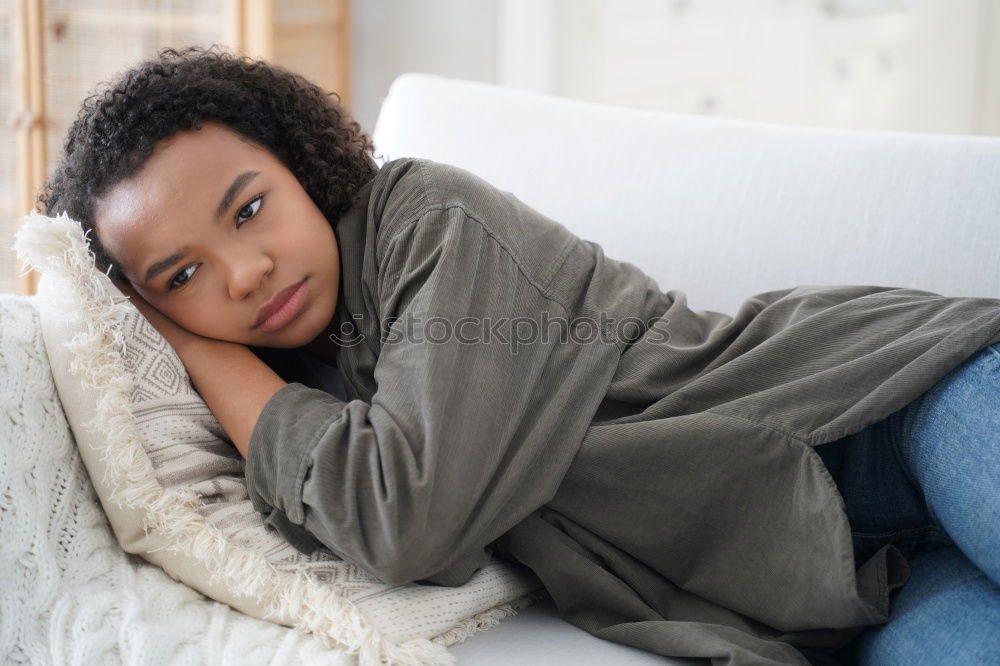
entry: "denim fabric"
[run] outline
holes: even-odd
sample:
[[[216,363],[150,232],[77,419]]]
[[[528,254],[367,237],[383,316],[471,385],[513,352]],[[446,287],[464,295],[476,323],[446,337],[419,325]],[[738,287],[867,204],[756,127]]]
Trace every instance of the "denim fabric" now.
[[[924,394],[899,411],[853,435],[815,448],[843,494],[857,562],[862,562],[885,544],[895,544],[911,562],[911,580],[891,594],[890,622],[867,629],[839,656],[863,664],[940,664],[957,663],[1000,664],[1000,343],[983,349],[950,372]]]

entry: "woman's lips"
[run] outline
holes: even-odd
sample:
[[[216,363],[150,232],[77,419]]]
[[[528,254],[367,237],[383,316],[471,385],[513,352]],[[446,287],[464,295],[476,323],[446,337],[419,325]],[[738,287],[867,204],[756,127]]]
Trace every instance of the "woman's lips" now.
[[[308,291],[307,279],[303,279],[302,281],[283,290],[274,296],[262,309],[254,326],[255,329],[270,332],[281,328],[288,324],[300,311],[305,302]]]

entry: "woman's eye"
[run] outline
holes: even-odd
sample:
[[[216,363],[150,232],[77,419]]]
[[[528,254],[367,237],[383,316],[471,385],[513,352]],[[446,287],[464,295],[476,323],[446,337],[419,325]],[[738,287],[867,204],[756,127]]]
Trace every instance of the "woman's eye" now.
[[[175,275],[167,285],[168,290],[172,290],[180,287],[187,283],[187,282],[193,274],[188,274],[187,270],[195,268],[195,265],[191,265]],[[189,276],[182,281],[178,282],[178,278],[185,275]]]
[[[237,212],[237,221],[239,227],[244,222],[256,215],[262,203],[263,193],[247,204]]]

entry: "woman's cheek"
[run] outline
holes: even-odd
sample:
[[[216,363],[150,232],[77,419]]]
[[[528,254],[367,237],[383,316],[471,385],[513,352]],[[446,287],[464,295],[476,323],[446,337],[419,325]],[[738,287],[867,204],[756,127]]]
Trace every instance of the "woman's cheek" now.
[[[169,306],[157,306],[165,315],[178,325],[192,332],[204,335],[204,328],[209,322],[206,318],[209,311],[207,308],[195,307],[181,307],[174,305]]]

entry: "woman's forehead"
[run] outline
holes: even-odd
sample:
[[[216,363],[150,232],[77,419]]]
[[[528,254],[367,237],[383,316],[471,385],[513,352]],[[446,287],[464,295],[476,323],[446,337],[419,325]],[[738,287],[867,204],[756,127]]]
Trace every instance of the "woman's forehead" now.
[[[95,209],[95,230],[102,244],[130,279],[140,278],[137,274],[141,269],[140,263],[148,260],[151,251],[170,243],[180,230],[166,221],[172,218],[174,213],[183,213],[183,211],[170,211],[172,204],[164,200],[161,192],[153,192],[133,178],[115,186],[102,198]]]
[[[201,202],[205,198],[218,199],[220,188],[225,188],[236,174],[247,169],[261,169],[272,167],[276,161],[267,151],[246,142],[240,136],[221,126],[207,124],[200,130],[186,130],[161,141],[138,172],[129,178],[115,184],[98,200],[95,212],[107,213],[113,208],[122,213],[136,214],[145,209],[148,216],[166,206],[185,206]]]
[[[144,165],[136,175],[137,180],[144,181],[155,186],[168,186],[181,183],[191,186],[199,185],[205,180],[224,177],[228,171],[248,162],[259,163],[266,161],[270,153],[249,143],[233,132],[220,125],[205,125],[201,130],[185,130],[159,142]]]
[[[249,169],[261,171],[268,168],[269,153],[244,141],[241,137],[220,126],[206,124],[201,130],[191,130],[178,133],[158,144],[147,161],[137,173],[111,187],[95,204],[95,230],[108,251],[133,271],[138,270],[137,262],[147,255],[150,248],[161,247],[183,230],[179,228],[196,221],[210,224],[222,196],[234,177]]]

